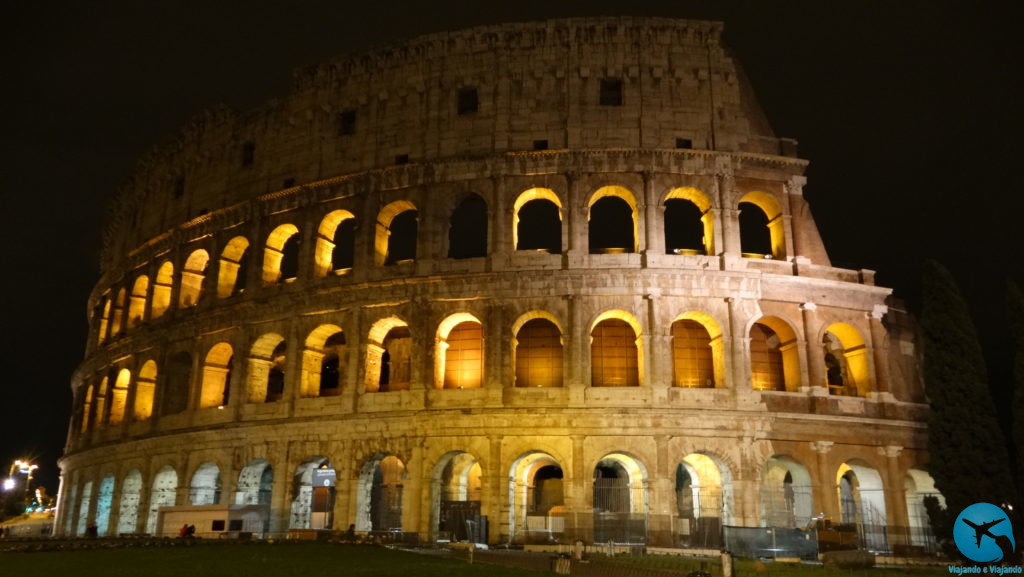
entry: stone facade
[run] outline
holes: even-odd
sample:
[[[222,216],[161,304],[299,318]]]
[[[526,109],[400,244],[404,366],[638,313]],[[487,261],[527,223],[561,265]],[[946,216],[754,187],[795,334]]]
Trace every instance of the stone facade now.
[[[814,515],[888,529],[888,543],[865,542],[875,548],[921,543],[920,498],[935,489],[923,471],[926,410],[907,316],[886,306],[891,290],[874,285],[872,273],[832,267],[802,192],[806,162],[795,157],[795,142],[774,137],[737,63],[721,43],[719,23],[640,18],[564,20],[496,26],[428,36],[297,72],[294,93],[247,114],[210,110],[144,159],[115,202],[108,224],[100,278],[89,302],[91,332],[86,357],[73,379],[75,407],[64,459],[57,528],[78,535],[94,520],[103,534],[154,532],[160,505],[268,504],[266,532],[325,527],[416,533],[423,539],[465,537],[456,519],[487,516],[489,542],[638,540],[659,545],[714,546],[719,526],[803,526]],[[313,485],[315,468],[336,471],[332,490]]]

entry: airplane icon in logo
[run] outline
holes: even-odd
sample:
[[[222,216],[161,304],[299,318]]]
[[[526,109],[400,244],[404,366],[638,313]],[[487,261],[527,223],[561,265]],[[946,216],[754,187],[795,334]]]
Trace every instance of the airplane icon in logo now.
[[[990,528],[1006,520],[1005,518],[995,520],[984,523],[978,524],[973,523],[966,519],[962,520],[976,531],[976,544],[980,549],[981,545],[981,540],[983,536],[988,536],[996,540],[996,536],[989,532]]]

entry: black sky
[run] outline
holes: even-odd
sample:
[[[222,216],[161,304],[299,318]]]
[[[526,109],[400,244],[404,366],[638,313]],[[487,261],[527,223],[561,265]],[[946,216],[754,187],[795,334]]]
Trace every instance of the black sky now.
[[[1010,366],[1001,304],[1008,276],[1024,286],[1022,215],[1024,210],[1024,179],[1019,168],[1024,125],[1019,32],[1006,3],[978,4],[912,1],[821,2],[789,1],[562,2],[527,0],[511,2],[195,2],[110,1],[16,3],[5,8],[2,156],[0,251],[2,343],[8,359],[0,381],[0,475],[19,456],[37,459],[43,481],[56,490],[56,461],[63,447],[71,401],[69,380],[84,351],[86,298],[98,274],[101,221],[109,196],[128,176],[137,158],[174,132],[202,108],[221,102],[241,111],[288,92],[292,69],[344,53],[425,33],[493,23],[588,15],[654,15],[725,21],[727,41],[746,70],[777,135],[800,140],[800,155],[811,162],[805,191],[833,261],[846,267],[877,269],[879,281],[916,307],[921,262],[928,257],[943,261],[958,278],[982,330],[999,404],[1006,407]]]

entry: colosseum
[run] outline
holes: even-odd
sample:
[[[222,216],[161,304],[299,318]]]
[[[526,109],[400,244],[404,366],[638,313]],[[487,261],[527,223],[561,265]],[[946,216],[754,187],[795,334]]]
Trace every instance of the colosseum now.
[[[775,137],[741,68],[722,41],[722,23],[654,18],[581,18],[490,26],[425,36],[297,70],[291,93],[249,112],[206,111],[146,157],[116,197],[106,225],[100,278],[88,302],[90,329],[85,358],[73,377],[74,409],[62,467],[57,533],[81,536],[93,523],[100,535],[165,534],[193,518],[200,535],[243,530],[267,536],[338,530],[424,541],[642,543],[651,546],[719,548],[725,528],[800,528],[822,520],[856,529],[861,546],[882,551],[930,544],[921,499],[936,490],[925,469],[926,409],[911,321],[869,271],[832,266],[803,193],[807,161],[797,157],[795,140]]]

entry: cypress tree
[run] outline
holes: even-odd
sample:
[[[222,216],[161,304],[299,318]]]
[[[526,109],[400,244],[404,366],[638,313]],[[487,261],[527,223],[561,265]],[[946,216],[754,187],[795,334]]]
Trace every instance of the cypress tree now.
[[[954,517],[965,507],[977,502],[986,502],[1001,505],[1012,501],[1013,487],[1007,451],[996,417],[995,409],[988,386],[984,357],[968,310],[950,273],[939,263],[930,260],[925,263],[922,287],[923,293],[923,308],[921,320],[924,354],[923,370],[927,394],[931,405],[929,421],[929,470],[937,488],[946,500],[947,512]]]
[[[1013,438],[1016,449],[1017,480],[1020,487],[1020,503],[1024,504],[1024,292],[1011,280],[1008,284],[1007,298],[1009,327],[1013,343],[1012,353],[1013,357],[1014,398],[1013,413]]]

